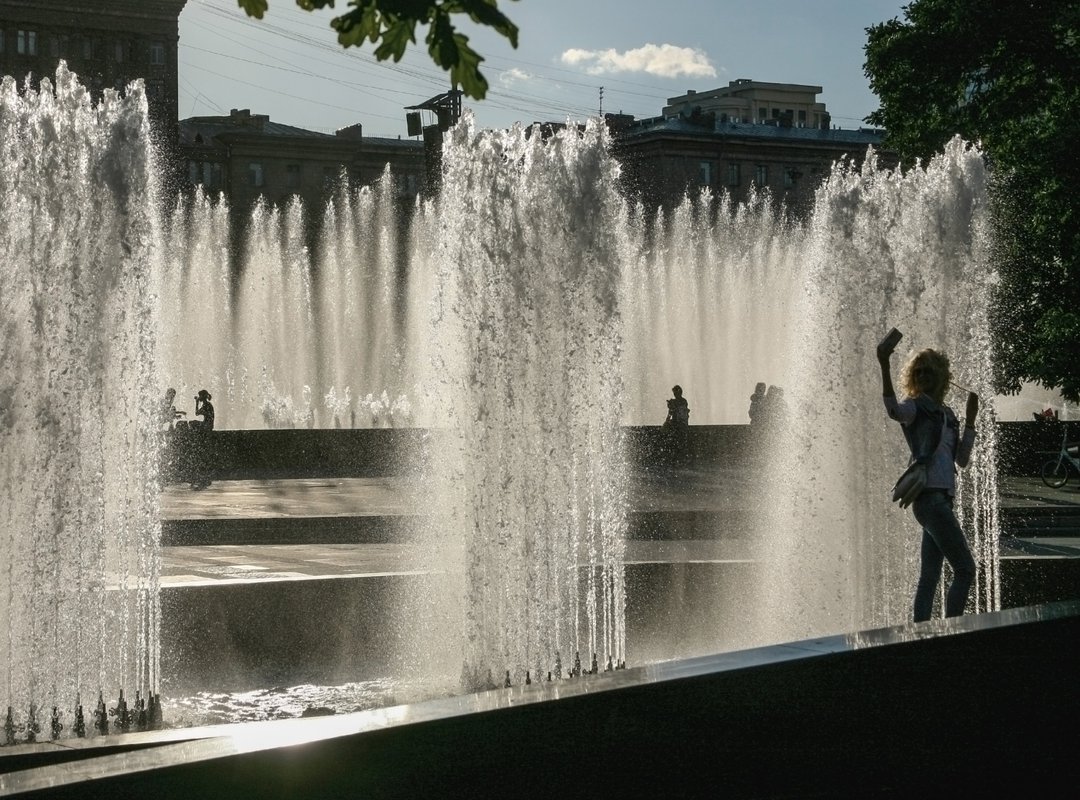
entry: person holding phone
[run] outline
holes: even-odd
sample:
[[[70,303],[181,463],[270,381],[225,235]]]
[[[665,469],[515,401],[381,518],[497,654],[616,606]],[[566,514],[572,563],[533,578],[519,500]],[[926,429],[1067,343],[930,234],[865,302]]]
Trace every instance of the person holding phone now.
[[[953,509],[955,486],[954,464],[962,468],[967,466],[974,446],[979,399],[975,393],[968,394],[963,431],[955,414],[944,401],[951,377],[949,358],[944,353],[928,348],[914,353],[903,366],[900,379],[903,399],[898,400],[894,392],[890,368],[890,358],[900,338],[895,328],[876,348],[882,381],[883,402],[888,415],[903,426],[913,460],[924,459],[927,469],[926,486],[911,504],[915,519],[922,527],[919,577],[914,599],[914,622],[930,620],[944,561],[948,560],[954,576],[946,594],[944,613],[946,617],[962,615],[976,574],[976,565],[965,536]]]
[[[215,422],[215,413],[213,405],[211,402],[212,396],[207,390],[201,389],[195,398],[195,416],[201,416],[202,420],[198,424],[199,429],[203,431],[213,431]]]
[[[193,490],[201,490],[210,486],[211,480],[212,449],[210,445],[210,437],[206,435],[215,428],[215,412],[210,393],[203,388],[196,396],[194,417],[202,417],[201,421],[194,420],[189,424],[195,435],[190,439],[192,468],[191,477],[191,485]]]

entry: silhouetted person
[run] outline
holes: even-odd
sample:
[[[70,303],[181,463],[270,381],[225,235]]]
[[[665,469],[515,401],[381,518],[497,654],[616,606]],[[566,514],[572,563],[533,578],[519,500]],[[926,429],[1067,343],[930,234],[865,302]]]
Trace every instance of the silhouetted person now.
[[[161,432],[162,460],[160,464],[161,470],[161,476],[164,482],[168,482],[174,479],[179,467],[178,460],[178,452],[174,443],[174,436],[176,435],[175,422],[185,412],[177,411],[174,404],[175,400],[176,390],[170,387],[166,391],[160,407],[158,416],[159,430]]]
[[[176,421],[184,412],[177,411],[174,404],[175,400],[176,390],[171,387],[167,389],[161,408],[159,422],[161,429],[168,431],[173,429]]]
[[[763,421],[773,429],[786,417],[787,408],[783,395],[783,390],[780,386],[770,385],[767,389],[763,399]]]
[[[208,433],[214,429],[215,419],[215,412],[210,393],[203,388],[196,396],[195,417],[202,417],[202,421],[191,421],[190,426],[195,434],[193,438],[192,481],[192,488],[197,490],[208,487],[211,483],[209,459],[210,453]]]
[[[750,403],[748,413],[751,425],[761,422],[761,414],[763,407],[766,394],[766,382],[758,382],[753,393],[750,398]]]
[[[203,431],[210,431],[214,429],[215,417],[215,413],[210,394],[207,390],[201,389],[195,399],[195,416],[199,416],[203,417],[202,421],[197,423],[199,429]]]
[[[882,381],[883,402],[888,415],[902,425],[911,454],[911,462],[926,465],[926,485],[911,504],[914,517],[922,528],[920,572],[913,605],[913,619],[917,622],[930,620],[944,561],[949,561],[953,576],[945,598],[944,617],[962,616],[976,572],[976,565],[962,528],[954,511],[955,467],[967,467],[975,440],[975,424],[979,403],[977,395],[969,392],[963,431],[954,412],[944,401],[951,377],[950,362],[944,353],[928,348],[913,354],[903,366],[900,379],[904,399],[898,400],[894,391],[890,369],[891,345],[884,342],[876,347]]]
[[[688,454],[688,435],[689,413],[688,401],[684,398],[681,386],[675,385],[672,389],[673,397],[667,400],[668,413],[663,426],[667,431],[672,453],[672,460],[677,463],[687,460]]]

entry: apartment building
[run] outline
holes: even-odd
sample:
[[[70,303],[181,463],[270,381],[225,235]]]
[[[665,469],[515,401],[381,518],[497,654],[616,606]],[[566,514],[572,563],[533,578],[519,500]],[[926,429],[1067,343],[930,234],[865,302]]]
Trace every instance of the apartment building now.
[[[669,98],[662,112],[664,119],[688,113],[694,108],[699,109],[701,114],[712,115],[718,123],[736,122],[744,124],[753,123],[764,124],[774,120],[777,125],[782,119],[790,127],[830,128],[831,120],[824,104],[816,99],[823,90],[821,86],[763,82],[743,78],[729,82],[728,86],[712,90],[699,92],[691,90],[680,96]]]
[[[820,86],[767,83],[742,78],[721,89],[683,94],[669,99],[662,116],[640,120],[624,115],[606,115],[613,137],[612,151],[622,165],[623,190],[647,208],[672,208],[686,197],[696,197],[705,189],[715,197],[725,193],[735,202],[743,202],[753,194],[767,191],[772,199],[798,214],[807,211],[815,191],[838,160],[861,164],[872,147],[883,165],[894,166],[895,158],[881,148],[885,132],[871,128],[843,129],[833,127],[825,105],[817,101]]]
[[[106,89],[124,90],[133,79],[142,78],[145,82],[151,124],[165,155],[175,146],[178,103],[177,47],[179,36],[179,16],[187,0],[0,0],[0,74],[12,75],[22,87],[28,81],[35,88],[43,77],[53,79],[59,62],[63,59],[97,101]]]
[[[422,141],[364,136],[359,124],[328,134],[274,122],[266,115],[254,114],[248,109],[233,109],[228,116],[203,116],[184,119],[179,122],[179,150],[188,186],[201,186],[208,195],[224,194],[235,209],[246,210],[259,199],[279,204],[298,196],[309,209],[321,208],[344,179],[352,187],[375,183],[389,165],[397,197],[411,202],[424,189],[425,155]]]

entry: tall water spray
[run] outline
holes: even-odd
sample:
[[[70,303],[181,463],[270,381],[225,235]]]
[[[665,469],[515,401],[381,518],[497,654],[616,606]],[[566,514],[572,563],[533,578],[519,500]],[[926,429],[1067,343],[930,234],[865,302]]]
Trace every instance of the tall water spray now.
[[[412,280],[405,266],[409,245],[389,172],[377,185],[354,192],[342,191],[325,209],[304,207],[297,199],[281,207],[257,203],[238,230],[231,227],[233,216],[226,200],[197,194],[181,201],[179,211],[166,221],[167,243],[162,326],[164,372],[182,399],[205,387],[217,396],[217,428],[377,427],[414,425],[412,401],[418,396],[415,316],[405,304],[421,295],[408,289]],[[309,217],[318,216],[322,230],[314,253],[308,244]]]
[[[622,334],[618,297],[625,236],[625,214],[615,188],[615,164],[606,154],[601,127],[592,122],[582,134],[572,127],[545,141],[516,127],[506,132],[477,133],[469,120],[456,128],[444,151],[447,168],[437,211],[440,224],[432,285],[430,371],[425,382],[439,419],[440,437],[433,460],[440,487],[439,529],[464,545],[465,665],[475,683],[482,684],[489,669],[500,680],[508,670],[515,682],[562,668],[569,672],[577,656],[587,671],[594,656],[602,667],[625,660],[625,594],[623,557],[626,522],[626,486],[620,427],[622,404],[620,361]]]
[[[763,580],[752,606],[754,635],[772,642],[904,623],[910,620],[913,590],[918,571],[919,527],[910,514],[891,503],[890,487],[907,461],[907,449],[898,426],[885,416],[874,346],[893,325],[905,332],[897,360],[928,346],[945,352],[951,359],[955,385],[945,400],[962,414],[968,390],[982,396],[973,464],[959,474],[956,508],[970,538],[979,570],[970,610],[999,609],[996,443],[990,352],[989,294],[996,277],[990,266],[986,167],[980,152],[955,138],[939,156],[906,172],[878,170],[872,156],[861,169],[838,166],[819,193],[802,254],[800,291],[791,307],[793,325],[786,331],[789,413],[769,444],[771,462],[760,489],[770,502],[761,506]]]
[[[0,236],[3,248],[0,281],[0,568],[4,571],[0,592],[0,691],[13,711],[12,721],[29,735],[31,708],[45,731],[54,706],[60,707],[61,723],[70,732],[77,700],[85,704],[87,728],[100,690],[111,706],[122,689],[133,708],[136,693],[156,692],[158,679],[158,513],[155,421],[161,388],[155,381],[154,243],[156,197],[146,104],[141,84],[133,84],[123,98],[109,90],[98,106],[61,62],[54,86],[46,79],[21,93],[9,76],[0,89]]]

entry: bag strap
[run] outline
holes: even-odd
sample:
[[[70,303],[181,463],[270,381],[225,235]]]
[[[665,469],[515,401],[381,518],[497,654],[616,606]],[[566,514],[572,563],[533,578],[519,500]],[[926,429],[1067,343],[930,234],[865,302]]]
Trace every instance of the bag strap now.
[[[918,447],[914,429],[920,414],[927,418],[932,420],[930,412],[924,409],[920,403],[916,402],[916,419],[909,425],[901,426],[909,447],[913,463],[925,464],[936,451],[940,445],[948,419],[947,415],[944,410],[941,411],[942,419],[942,424],[934,441],[933,447],[927,452],[920,454],[916,452]]]

